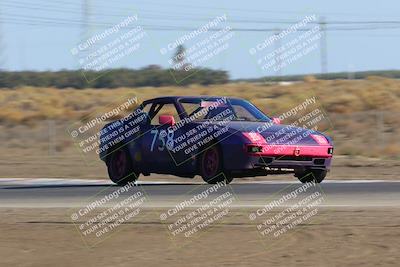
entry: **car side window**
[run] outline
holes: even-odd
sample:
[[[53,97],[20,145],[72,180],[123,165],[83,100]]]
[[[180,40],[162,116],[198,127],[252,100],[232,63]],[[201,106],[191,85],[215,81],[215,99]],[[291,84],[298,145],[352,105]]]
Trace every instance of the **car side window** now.
[[[145,113],[147,117],[146,117],[145,121],[147,125],[148,124],[150,120],[150,112],[152,104],[150,103],[149,103],[145,105],[140,107],[140,109],[141,109],[143,113]]]
[[[147,113],[148,114],[149,114],[151,106],[151,104],[147,104],[145,105],[141,108],[143,112]]]
[[[151,119],[151,123],[150,124],[154,126],[157,125],[159,125],[159,116],[162,115],[170,115],[174,117],[175,121],[176,122],[180,120],[179,115],[175,106],[173,103],[158,103],[160,104],[155,104],[152,108],[154,115]]]
[[[240,119],[247,120],[251,120],[253,119],[253,115],[247,110],[243,107],[239,105],[232,105],[234,111],[236,115],[236,118],[240,120]]]

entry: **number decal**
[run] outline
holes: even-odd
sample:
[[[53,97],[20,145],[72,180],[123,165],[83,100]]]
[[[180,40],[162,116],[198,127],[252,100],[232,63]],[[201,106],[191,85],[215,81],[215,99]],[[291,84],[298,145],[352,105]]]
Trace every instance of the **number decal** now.
[[[154,149],[154,144],[158,134],[158,130],[156,129],[154,130],[153,131],[152,129],[151,134],[155,134],[154,135],[151,145],[150,151],[152,152]]]
[[[164,136],[165,138],[166,134],[165,130],[161,130],[159,135],[159,139],[161,142],[162,143],[158,146],[158,150],[160,151],[163,151],[165,146],[165,141]]]
[[[154,146],[157,139],[161,141],[161,144],[157,146],[159,151],[163,151],[166,146],[168,150],[169,150],[173,149],[174,143],[174,138],[173,140],[174,135],[174,131],[170,129],[168,129],[168,133],[167,134],[165,130],[161,130],[160,133],[157,129],[151,130],[151,134],[154,134],[151,145],[150,150],[152,153],[154,150]],[[165,140],[165,137],[167,137],[167,140]]]
[[[166,146],[167,144],[167,149],[170,150],[172,150],[174,146],[174,138],[173,140],[174,135],[174,131],[172,129],[168,129],[167,139]]]

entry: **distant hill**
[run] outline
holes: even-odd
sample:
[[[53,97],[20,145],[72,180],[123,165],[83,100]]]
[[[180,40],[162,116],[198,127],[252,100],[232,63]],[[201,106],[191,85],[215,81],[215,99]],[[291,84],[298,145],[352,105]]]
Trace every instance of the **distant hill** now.
[[[370,76],[379,76],[389,78],[400,78],[400,70],[380,70],[376,71],[372,71],[348,72],[341,72],[322,74],[306,74],[298,75],[276,76],[264,77],[260,78],[248,79],[240,79],[232,80],[232,82],[269,82],[290,81],[300,81],[304,80],[304,77],[309,76],[313,76],[318,79],[321,80],[347,79],[364,79]]]
[[[53,72],[47,71],[42,72],[28,71],[12,72],[6,71],[0,72],[0,88],[12,88],[24,86],[65,88],[75,88],[79,89],[88,88],[107,88],[152,86],[155,87],[175,85],[184,86],[191,84],[199,84],[203,85],[228,83],[229,79],[227,71],[206,69],[194,69],[188,72],[184,71],[177,71],[170,69],[163,69],[155,64],[138,70],[130,69],[115,69],[98,72],[91,71],[85,72],[81,70],[65,70]]]
[[[163,69],[159,66],[155,65],[151,65],[141,69],[113,69],[100,72],[76,70],[46,71],[39,72],[33,71],[21,71],[17,72],[5,71],[0,71],[0,88],[13,88],[25,86],[40,87],[71,88],[81,89],[88,88],[106,88],[139,87],[187,86],[192,84],[209,85],[241,82],[254,83],[276,82],[287,81],[303,81],[307,76],[312,76],[319,80],[352,79],[364,79],[370,76],[379,76],[389,78],[400,78],[400,70],[370,71],[356,72],[350,73],[344,72],[321,74],[310,74],[281,76],[277,76],[249,79],[239,79],[231,80],[227,71],[207,69],[195,69],[189,72],[183,71],[176,71],[169,69]]]

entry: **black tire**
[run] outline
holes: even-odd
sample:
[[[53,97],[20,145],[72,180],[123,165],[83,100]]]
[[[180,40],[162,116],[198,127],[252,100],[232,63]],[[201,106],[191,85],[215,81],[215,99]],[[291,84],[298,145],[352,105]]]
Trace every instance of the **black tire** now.
[[[107,158],[107,166],[109,177],[112,181],[118,185],[124,185],[130,182],[135,182],[139,174],[139,173],[134,170],[133,163],[129,154],[126,148],[119,148],[111,153]]]
[[[296,174],[297,178],[303,183],[307,183],[311,182],[320,183],[324,180],[327,174],[327,171],[325,170],[307,170],[299,174]]]
[[[199,159],[199,172],[205,182],[209,184],[215,184],[220,182],[224,182],[227,184],[231,183],[233,179],[232,175],[228,172],[224,171],[223,167],[222,156],[221,151],[217,145],[213,145],[206,149],[201,155]]]

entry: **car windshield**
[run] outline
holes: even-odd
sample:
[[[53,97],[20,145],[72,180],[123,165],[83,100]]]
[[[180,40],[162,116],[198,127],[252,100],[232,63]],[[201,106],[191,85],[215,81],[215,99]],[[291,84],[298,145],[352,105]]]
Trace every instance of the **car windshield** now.
[[[195,120],[214,120],[219,121],[228,119],[234,121],[259,121],[268,122],[272,120],[263,113],[251,103],[245,100],[239,99],[217,98],[183,98],[179,100],[179,101],[188,116]]]

